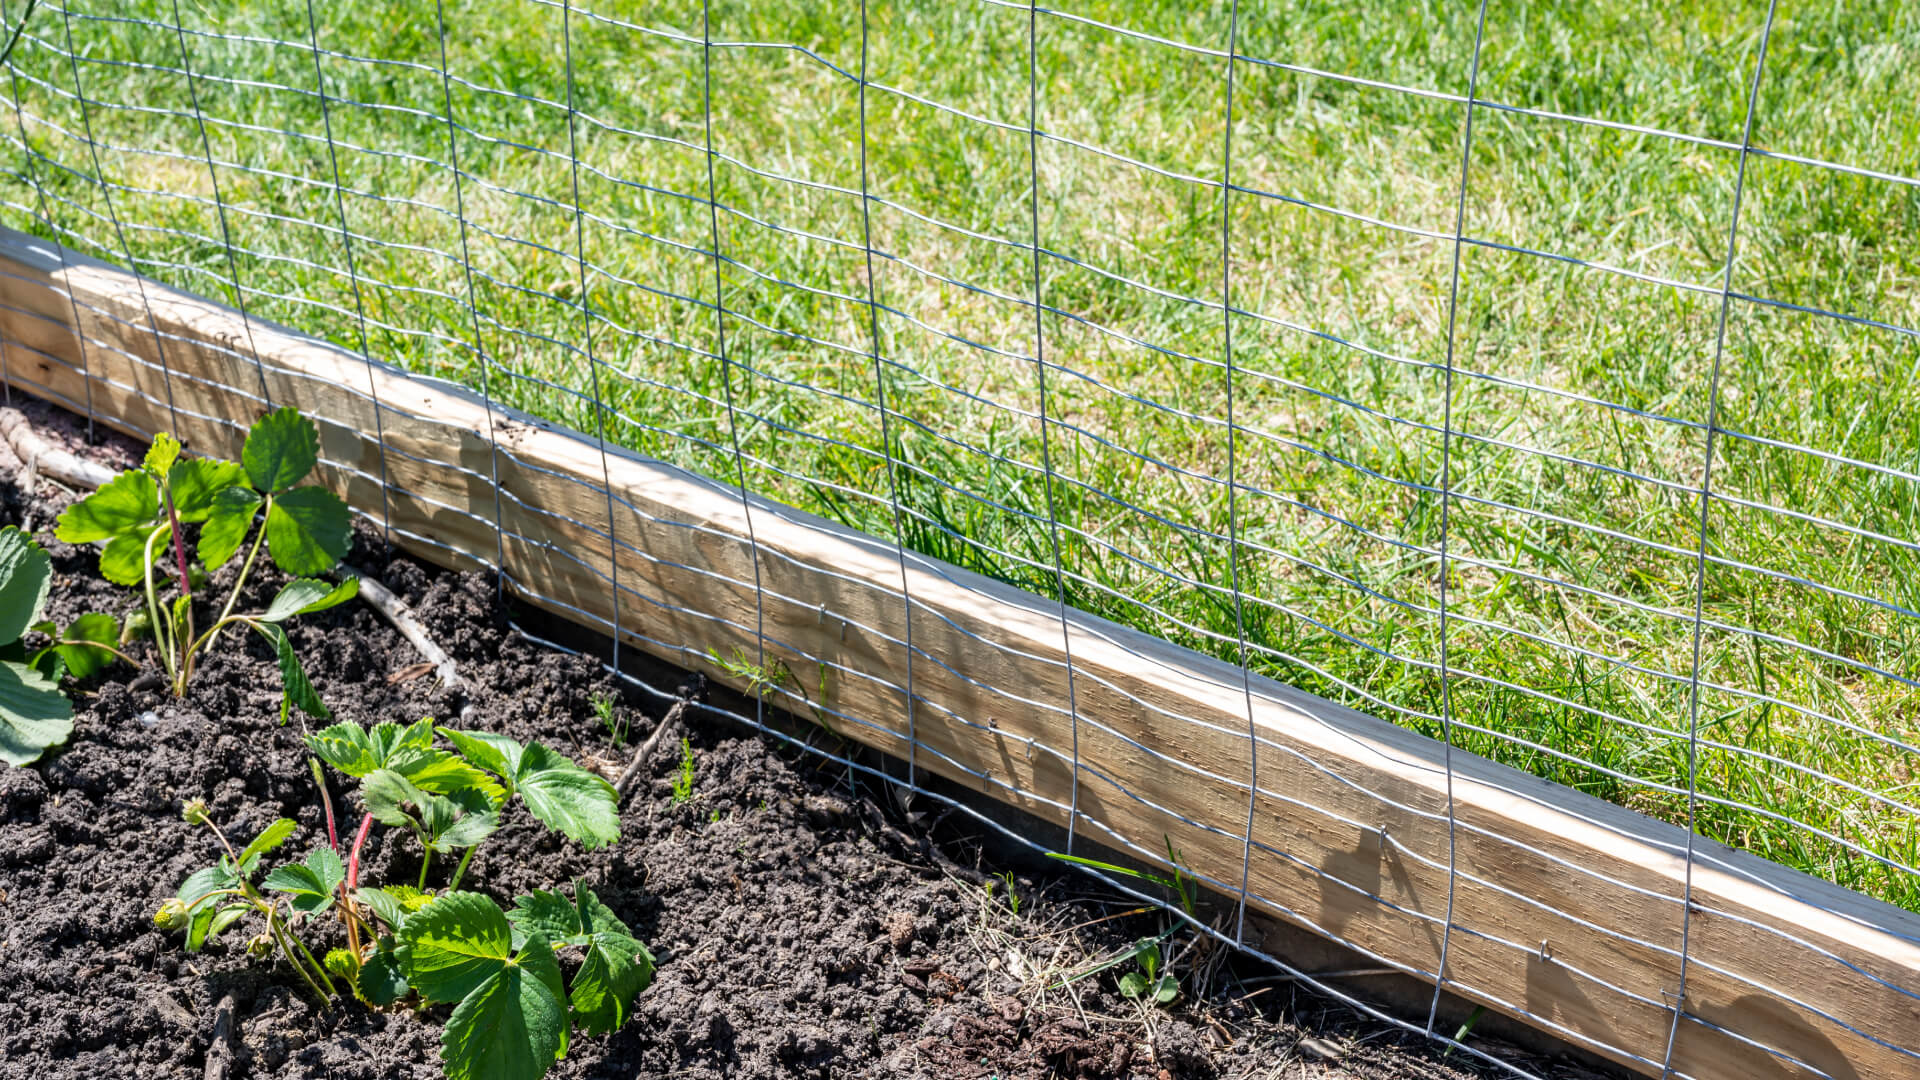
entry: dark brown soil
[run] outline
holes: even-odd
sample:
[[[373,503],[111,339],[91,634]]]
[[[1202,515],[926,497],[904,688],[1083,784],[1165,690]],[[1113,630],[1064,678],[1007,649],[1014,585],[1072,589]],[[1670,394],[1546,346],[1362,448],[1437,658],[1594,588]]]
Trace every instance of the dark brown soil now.
[[[686,732],[696,765],[692,798],[671,797],[679,753],[659,753],[624,805],[622,842],[590,854],[517,816],[479,850],[465,882],[502,900],[581,877],[656,950],[660,971],[626,1028],[608,1038],[578,1040],[553,1077],[852,1077],[1025,1078],[1462,1077],[1482,1074],[1471,1062],[1224,958],[1181,972],[1188,995],[1171,1008],[1145,1010],[1114,992],[1121,967],[1062,983],[1162,924],[1093,892],[1076,875],[1016,877],[1017,916],[967,837],[907,825],[892,802],[835,767],[694,711]],[[277,680],[270,652],[250,635],[231,635],[177,702],[121,665],[78,690],[72,741],[32,767],[0,771],[0,1080],[96,1077],[435,1078],[442,1009],[374,1011],[348,1000],[318,1010],[285,968],[247,958],[237,939],[192,957],[150,915],[189,872],[214,860],[214,841],[179,820],[182,800],[203,798],[229,834],[248,835],[281,815],[302,823],[287,852],[325,840],[325,823],[295,726],[276,724]],[[296,621],[290,633],[323,697],[341,718],[372,724],[470,712],[465,725],[541,742],[614,770],[630,755],[594,719],[589,697],[614,693],[639,740],[658,722],[660,703],[626,695],[595,661],[542,649],[509,629],[489,578],[445,573],[398,555],[363,527],[352,559],[407,599],[474,686],[458,701],[427,677],[388,682],[419,658],[377,614],[359,603]],[[55,558],[54,615],[131,608],[133,596],[97,578],[94,553],[52,541],[51,520],[70,497],[46,482],[30,495],[12,484],[9,459],[0,465],[0,523],[27,523]],[[376,830],[367,879],[409,883],[418,870],[417,846]],[[1506,1050],[1529,1069],[1570,1078],[1590,1073]],[[357,818],[350,788],[334,784],[343,831]],[[252,590],[261,604],[280,581],[270,569]],[[98,455],[119,465],[132,451],[123,444]]]

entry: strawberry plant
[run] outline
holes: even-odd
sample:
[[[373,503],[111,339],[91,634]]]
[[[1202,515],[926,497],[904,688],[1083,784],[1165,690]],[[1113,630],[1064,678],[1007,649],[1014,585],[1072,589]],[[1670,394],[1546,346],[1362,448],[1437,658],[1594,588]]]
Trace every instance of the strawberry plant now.
[[[147,624],[173,693],[184,696],[201,650],[215,643],[225,628],[238,625],[259,633],[274,649],[283,680],[282,720],[290,704],[321,720],[329,717],[280,624],[295,616],[320,611],[346,601],[357,593],[357,578],[334,585],[314,577],[331,569],[350,549],[351,529],[347,506],[334,494],[316,486],[298,486],[318,462],[318,430],[293,409],[283,408],[263,416],[248,432],[239,462],[182,457],[180,442],[166,432],[156,437],[140,467],[121,474],[59,516],[56,537],[70,543],[101,543],[99,570],[110,582],[142,588]],[[264,546],[275,565],[294,577],[263,612],[235,614],[234,608]],[[248,553],[214,622],[201,632],[196,626],[194,586],[232,559],[245,546]],[[198,524],[197,569],[188,558],[184,527]],[[163,598],[169,583],[174,595]]]
[[[653,978],[652,954],[589,888],[576,882],[571,899],[545,890],[521,897],[508,912],[484,894],[457,889],[476,847],[499,827],[502,814],[516,801],[536,820],[592,849],[618,839],[617,796],[609,783],[538,743],[524,744],[503,736],[438,728],[430,717],[410,725],[338,723],[305,738],[315,757],[359,782],[365,814],[345,862],[330,845],[269,873],[258,890],[250,883],[261,857],[293,832],[292,821],[278,822],[240,854],[228,849],[217,865],[194,874],[156,918],[163,927],[187,930],[189,950],[197,950],[240,918],[258,914],[268,926],[256,943],[262,954],[278,947],[315,992],[329,999],[337,977],[365,1004],[382,1009],[407,1000],[455,1005],[442,1037],[442,1061],[451,1080],[539,1080],[565,1052],[574,1028],[599,1036],[625,1024],[634,998]],[[375,823],[407,831],[423,848],[418,881],[413,885],[361,886],[361,854]],[[329,913],[344,924],[348,943],[318,964],[294,933],[300,921]],[[433,855],[464,850],[444,892],[426,891]],[[564,985],[555,951],[578,950],[580,963],[569,987]],[[204,821],[205,808],[194,808],[189,820]]]
[[[323,1002],[332,996],[334,988],[324,969],[289,927],[295,912],[311,914],[331,904],[328,882],[339,883],[339,856],[324,846],[310,855],[307,863],[277,869],[263,882],[267,889],[289,894],[286,912],[282,912],[280,897],[268,898],[251,882],[264,856],[284,843],[298,827],[292,819],[277,819],[237,853],[220,828],[213,823],[203,802],[193,801],[186,804],[182,816],[189,824],[204,825],[214,834],[224,852],[215,864],[190,875],[154,916],[155,925],[164,930],[186,930],[186,951],[197,952],[250,913],[263,919],[267,930],[248,944],[249,951],[258,955],[280,949],[286,961]],[[329,897],[316,907],[313,892]],[[313,889],[303,891],[311,878]]]
[[[46,648],[29,657],[22,639],[29,630],[49,630],[53,624],[40,622],[51,582],[51,564],[47,553],[18,528],[0,528],[0,759],[14,766],[26,765],[66,739],[72,728],[72,707],[59,690],[57,665],[63,662],[59,653]]]

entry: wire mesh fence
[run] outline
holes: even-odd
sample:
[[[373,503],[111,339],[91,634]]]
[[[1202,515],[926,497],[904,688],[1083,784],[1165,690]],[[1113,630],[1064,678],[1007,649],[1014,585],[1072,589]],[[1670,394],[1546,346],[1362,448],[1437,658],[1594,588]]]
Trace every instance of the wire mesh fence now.
[[[1089,611],[1432,736],[1906,908],[1920,911],[1914,782],[1920,345],[1920,14],[1901,5],[1452,3],[1409,14],[1386,4],[932,3],[236,4],[45,2],[11,61],[9,224],[423,375],[705,475],[757,494],[824,515],[894,545],[909,617],[908,560],[925,555],[1016,585],[1056,605]],[[1066,718],[1077,827],[1082,724],[1070,647],[1063,694],[1023,705]],[[1666,928],[1605,928],[1680,959],[1683,995],[1691,908],[1683,889]],[[916,649],[899,672],[910,768],[918,768],[916,665],[969,663]],[[1248,683],[1248,792],[1283,783],[1291,762],[1259,753]],[[1670,1044],[1610,1048],[1659,1071]],[[1438,910],[1441,986],[1455,920]],[[1248,798],[1243,868],[1261,842]],[[1863,1033],[1912,1057],[1896,1033]]]

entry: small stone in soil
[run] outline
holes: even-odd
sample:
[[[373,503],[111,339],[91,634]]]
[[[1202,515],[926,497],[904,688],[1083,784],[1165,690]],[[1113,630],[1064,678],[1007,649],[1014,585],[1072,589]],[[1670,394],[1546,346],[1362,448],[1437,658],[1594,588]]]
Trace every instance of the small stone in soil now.
[[[908,951],[915,939],[915,917],[911,912],[895,911],[887,917],[885,928],[889,939],[896,951],[904,953]]]

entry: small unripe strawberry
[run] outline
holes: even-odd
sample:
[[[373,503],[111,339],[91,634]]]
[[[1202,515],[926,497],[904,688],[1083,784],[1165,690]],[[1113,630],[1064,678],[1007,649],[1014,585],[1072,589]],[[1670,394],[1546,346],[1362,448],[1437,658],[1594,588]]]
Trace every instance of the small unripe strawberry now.
[[[185,928],[191,920],[187,905],[177,899],[169,899],[163,903],[153,916],[153,923],[158,929],[171,931]]]

